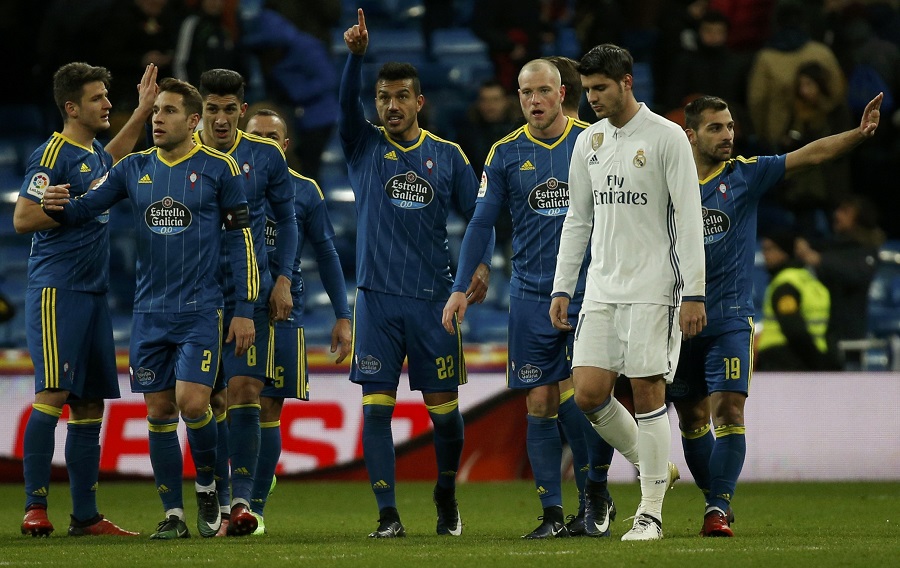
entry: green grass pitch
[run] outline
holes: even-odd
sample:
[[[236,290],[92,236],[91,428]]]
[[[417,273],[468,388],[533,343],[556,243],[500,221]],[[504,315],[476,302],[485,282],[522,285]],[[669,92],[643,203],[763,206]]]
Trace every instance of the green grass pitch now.
[[[457,488],[464,528],[461,538],[436,536],[430,484],[407,482],[398,483],[398,507],[408,534],[404,540],[376,541],[365,537],[376,526],[377,510],[366,483],[295,482],[282,478],[266,509],[268,536],[220,539],[200,539],[195,529],[196,508],[190,484],[185,486],[186,514],[193,538],[177,541],[151,541],[147,538],[163,515],[151,482],[102,483],[98,497],[101,511],[120,526],[145,533],[134,539],[66,537],[70,500],[64,484],[54,484],[50,498],[50,518],[57,530],[50,538],[36,539],[19,534],[24,494],[20,484],[0,484],[0,568],[5,566],[140,567],[168,568],[209,566],[266,567],[289,566],[340,567],[549,567],[685,566],[695,567],[866,566],[879,567],[900,565],[900,483],[748,483],[740,485],[734,505],[737,516],[734,539],[707,539],[698,536],[703,510],[702,494],[691,483],[679,482],[667,496],[664,511],[664,541],[647,543],[623,543],[618,539],[628,528],[639,497],[638,484],[610,486],[619,511],[610,539],[571,538],[526,542],[519,537],[537,526],[540,507],[531,482],[469,483]],[[566,513],[575,511],[574,483],[566,483]]]

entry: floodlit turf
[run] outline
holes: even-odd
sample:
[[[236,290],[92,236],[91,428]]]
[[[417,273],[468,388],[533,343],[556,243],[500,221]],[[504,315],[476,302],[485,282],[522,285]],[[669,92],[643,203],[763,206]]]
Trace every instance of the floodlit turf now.
[[[526,542],[519,537],[537,526],[540,509],[531,482],[465,484],[457,490],[464,528],[462,537],[438,537],[434,532],[435,519],[430,483],[400,483],[398,504],[408,535],[405,539],[378,542],[365,537],[376,526],[377,512],[367,485],[359,483],[300,483],[281,478],[266,510],[267,537],[201,539],[195,528],[196,509],[191,486],[186,486],[187,521],[193,538],[175,542],[151,541],[147,538],[163,515],[151,482],[102,484],[99,495],[101,511],[122,527],[144,533],[135,539],[90,537],[77,539],[66,537],[70,504],[66,487],[58,483],[52,487],[50,517],[57,530],[51,538],[37,539],[20,535],[23,495],[21,484],[0,485],[0,566],[89,566],[94,568],[233,566],[250,568],[283,566],[412,567],[558,567],[677,566],[681,567],[896,566],[900,559],[900,483],[742,484],[734,504],[737,517],[734,539],[711,539],[698,537],[703,511],[702,495],[691,483],[679,482],[666,498],[663,542],[623,543],[618,540],[630,526],[629,518],[637,504],[639,490],[636,484],[611,486],[619,511],[611,539],[573,538]],[[574,512],[574,483],[566,485],[567,513]]]

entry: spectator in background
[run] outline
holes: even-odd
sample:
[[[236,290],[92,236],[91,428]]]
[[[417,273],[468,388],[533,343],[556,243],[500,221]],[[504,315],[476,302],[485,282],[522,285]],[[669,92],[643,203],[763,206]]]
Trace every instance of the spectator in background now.
[[[877,269],[878,250],[885,240],[884,232],[878,226],[876,209],[872,202],[862,196],[848,195],[841,200],[834,212],[832,229],[835,236],[830,240],[812,243],[802,238],[797,240],[795,251],[797,258],[813,271],[830,292],[832,301],[827,337],[832,348],[841,340],[861,339],[867,336],[866,314],[868,313],[868,298],[870,285]]]
[[[471,105],[461,121],[455,125],[456,139],[468,158],[473,169],[479,177],[482,173],[487,156],[493,144],[523,124],[523,117],[501,83],[495,79],[488,79],[481,84],[476,101]],[[504,254],[511,253],[512,237],[512,220],[508,210],[503,209],[495,225],[497,244],[503,248]]]
[[[242,39],[242,44],[253,50],[261,65],[268,95],[276,105],[291,110],[287,114],[294,136],[294,153],[299,162],[300,174],[317,179],[321,163],[321,155],[333,132],[338,119],[337,74],[328,51],[328,45],[310,34],[301,31],[280,13],[270,9],[263,9],[255,18],[249,21]]]
[[[721,12],[707,10],[697,22],[696,49],[683,49],[677,56],[671,67],[668,75],[669,79],[663,86],[664,91],[658,100],[664,101],[667,108],[681,111],[690,98],[694,98],[698,95],[713,93],[730,102],[729,106],[738,123],[745,117],[746,77],[749,65],[747,59],[733,52],[727,45],[730,29],[728,20]],[[716,73],[711,73],[710,69],[715,69]]]
[[[464,116],[455,126],[457,141],[469,159],[473,169],[479,174],[482,170],[487,156],[493,143],[522,125],[523,121],[521,113],[517,111],[512,100],[501,83],[495,79],[490,79],[483,82],[479,88],[477,99],[469,108]]]
[[[755,368],[760,371],[814,371],[835,370],[837,366],[829,350],[826,334],[830,313],[831,301],[828,289],[794,256],[795,234],[785,231],[771,233],[763,238],[761,247],[766,266],[772,277],[765,295],[763,329],[757,341],[758,352]]]
[[[731,23],[733,33],[729,35],[728,45],[732,49],[739,52],[752,52],[761,48],[770,34],[770,28],[773,10],[775,10],[778,0],[709,0],[707,8],[723,13]],[[788,0],[782,3],[794,2],[792,0]]]
[[[545,18],[544,4],[543,0],[495,0],[475,2],[472,20],[472,31],[487,44],[490,57],[494,64],[495,75],[508,94],[515,92],[517,73],[524,63],[540,57],[543,43],[548,43],[548,36],[552,34],[552,29]]]
[[[792,106],[784,102],[793,100],[798,69],[807,62],[819,62],[828,74],[828,93],[835,98],[843,98],[845,89],[843,75],[835,55],[826,45],[811,39],[807,31],[803,8],[798,0],[785,0],[776,10],[776,29],[767,45],[757,54],[749,75],[748,103],[751,120],[761,143],[766,144],[769,151],[777,151],[791,120]],[[733,29],[737,27],[736,22],[732,21]]]
[[[112,111],[110,117],[110,134],[115,135],[130,115],[130,111],[137,103],[133,85],[138,84],[145,67],[151,63],[157,65],[159,78],[172,76],[172,62],[180,21],[179,4],[168,0],[122,0],[111,3],[97,29],[104,30],[96,36],[98,62],[109,69],[115,79],[110,95],[117,105]]]
[[[232,33],[225,24],[225,0],[201,0],[193,13],[185,18],[180,27],[173,62],[173,72],[175,77],[193,84],[197,84],[202,73],[207,70],[216,68],[239,69],[239,58]]]
[[[778,153],[788,153],[818,139],[850,129],[852,124],[847,106],[843,98],[832,93],[829,73],[820,63],[810,62],[802,65],[797,71],[794,94],[790,107],[791,113],[788,125],[777,148]],[[843,196],[850,192],[850,157],[843,156],[816,167],[807,169],[789,176],[780,195],[782,203],[795,215],[797,229],[803,234],[812,235],[827,232],[826,221],[820,222],[824,211],[829,209]]]

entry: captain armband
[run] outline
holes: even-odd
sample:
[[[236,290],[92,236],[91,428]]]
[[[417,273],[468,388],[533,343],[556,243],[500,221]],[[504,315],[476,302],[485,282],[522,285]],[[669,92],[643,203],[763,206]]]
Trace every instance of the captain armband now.
[[[222,215],[222,221],[226,231],[245,229],[250,227],[249,208],[247,204],[243,204],[231,209],[225,210]]]

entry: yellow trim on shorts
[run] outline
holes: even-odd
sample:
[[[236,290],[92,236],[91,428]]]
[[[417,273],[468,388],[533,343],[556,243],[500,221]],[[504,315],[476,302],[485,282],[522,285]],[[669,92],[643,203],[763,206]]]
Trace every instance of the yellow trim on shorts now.
[[[57,319],[56,315],[57,293],[57,288],[43,288],[41,292],[41,320],[45,383],[46,389],[60,388],[59,364],[58,360],[59,356],[57,332]]]
[[[297,328],[297,387],[296,398],[303,399],[308,396],[308,378],[306,372],[306,360],[305,333],[303,328]]]

